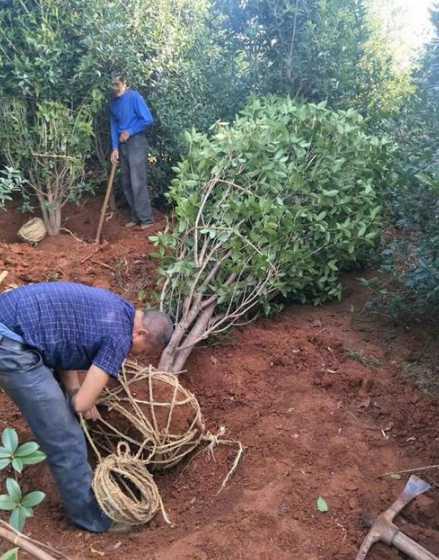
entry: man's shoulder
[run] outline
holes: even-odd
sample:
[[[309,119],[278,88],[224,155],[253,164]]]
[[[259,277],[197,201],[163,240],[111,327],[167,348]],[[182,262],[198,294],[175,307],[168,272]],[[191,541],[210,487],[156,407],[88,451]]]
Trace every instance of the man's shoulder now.
[[[143,101],[145,101],[145,99],[143,95],[137,90],[129,90],[131,94],[132,99],[140,99]]]

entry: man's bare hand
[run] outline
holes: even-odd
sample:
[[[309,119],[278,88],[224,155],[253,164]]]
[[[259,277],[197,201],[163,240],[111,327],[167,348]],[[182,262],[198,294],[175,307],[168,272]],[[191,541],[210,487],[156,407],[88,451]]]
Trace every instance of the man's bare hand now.
[[[127,131],[123,131],[120,135],[119,139],[121,143],[123,143],[127,141],[130,137],[130,135]]]
[[[117,164],[119,161],[119,151],[118,149],[114,149],[111,154],[111,161],[113,164]]]
[[[96,406],[94,406],[89,410],[84,413],[84,417],[86,420],[90,420],[94,422],[101,418],[100,414]]]

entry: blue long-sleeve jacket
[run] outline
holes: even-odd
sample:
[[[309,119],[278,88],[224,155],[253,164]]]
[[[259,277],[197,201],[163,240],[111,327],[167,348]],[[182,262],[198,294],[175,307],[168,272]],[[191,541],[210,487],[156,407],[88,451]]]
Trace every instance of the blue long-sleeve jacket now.
[[[113,149],[118,149],[120,144],[119,139],[120,134],[124,131],[128,132],[130,136],[143,132],[149,126],[153,124],[154,120],[150,110],[140,93],[134,90],[128,90],[123,95],[112,100],[111,105],[111,136]]]

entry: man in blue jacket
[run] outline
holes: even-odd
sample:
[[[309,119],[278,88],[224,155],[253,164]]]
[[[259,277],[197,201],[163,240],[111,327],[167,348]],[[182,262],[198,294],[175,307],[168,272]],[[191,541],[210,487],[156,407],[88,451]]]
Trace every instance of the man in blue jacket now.
[[[122,75],[115,75],[113,79],[113,98],[111,104],[111,129],[112,149],[111,160],[113,164],[121,161],[122,187],[131,212],[131,219],[126,227],[133,227],[138,225],[144,230],[153,223],[153,216],[147,182],[147,152],[146,129],[153,124],[153,118],[145,101],[139,92],[128,88],[126,80]]]

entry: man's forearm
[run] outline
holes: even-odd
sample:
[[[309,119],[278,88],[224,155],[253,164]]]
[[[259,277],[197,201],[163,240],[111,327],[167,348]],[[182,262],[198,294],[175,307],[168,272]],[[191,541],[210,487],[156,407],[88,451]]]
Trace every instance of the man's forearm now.
[[[69,395],[73,395],[79,391],[81,385],[79,380],[79,376],[77,371],[67,370],[61,370],[59,374],[61,382],[65,390]]]
[[[72,401],[74,408],[77,413],[83,413],[89,411],[95,404],[102,391],[107,384],[110,376],[97,366],[92,365],[87,373],[84,381],[80,387],[79,391],[73,397]]]

